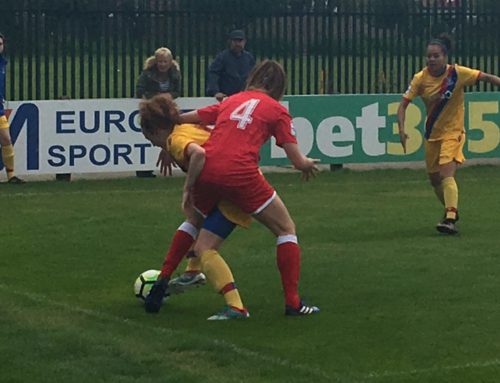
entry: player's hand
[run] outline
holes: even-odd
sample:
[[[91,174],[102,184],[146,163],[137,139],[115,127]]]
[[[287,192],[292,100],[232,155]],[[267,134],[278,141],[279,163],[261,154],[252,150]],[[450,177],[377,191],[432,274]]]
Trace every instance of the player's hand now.
[[[217,92],[214,97],[219,101],[219,102],[223,100],[227,95],[221,92]]]
[[[302,171],[301,178],[303,180],[307,181],[311,178],[314,178],[319,170],[317,166],[315,165],[320,161],[317,159],[313,159],[305,157],[304,165],[300,170]]]
[[[402,145],[405,155],[406,153],[406,142],[409,137],[404,130],[399,130],[400,141]]]
[[[162,149],[159,154],[158,157],[156,165],[160,167],[160,173],[164,176],[168,175],[172,177],[172,167],[177,167],[176,163],[170,155],[166,150]]]

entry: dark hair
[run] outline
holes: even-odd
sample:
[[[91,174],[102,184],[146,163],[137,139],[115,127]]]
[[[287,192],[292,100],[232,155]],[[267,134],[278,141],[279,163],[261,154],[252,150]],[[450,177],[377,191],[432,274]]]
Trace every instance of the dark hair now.
[[[280,100],[284,93],[286,86],[286,75],[281,65],[277,61],[271,60],[264,60],[253,68],[248,77],[246,87],[247,90],[258,89],[264,90],[268,95],[276,100]]]
[[[0,31],[0,37],[3,41],[5,44],[5,37]]]
[[[442,50],[445,55],[451,50],[451,38],[445,33],[443,33],[438,36],[439,37],[433,38],[428,42],[427,46],[432,45],[436,45],[440,46]]]
[[[150,99],[141,101],[139,105],[140,124],[141,128],[144,133],[153,133],[158,129],[170,130],[179,120],[179,113],[176,105],[169,95],[163,94],[159,94]]]

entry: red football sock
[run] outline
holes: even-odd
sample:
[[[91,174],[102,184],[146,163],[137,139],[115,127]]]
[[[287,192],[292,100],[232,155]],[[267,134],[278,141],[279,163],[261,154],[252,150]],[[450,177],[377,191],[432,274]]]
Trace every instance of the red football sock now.
[[[297,243],[291,242],[285,242],[277,245],[277,265],[281,276],[281,280],[285,299],[285,304],[295,308],[299,306],[300,300],[298,293],[298,284],[300,269],[300,249]]]
[[[160,273],[160,277],[170,277],[179,264],[187,253],[194,242],[195,238],[189,233],[179,228],[174,234],[168,251],[165,256],[165,257]]]

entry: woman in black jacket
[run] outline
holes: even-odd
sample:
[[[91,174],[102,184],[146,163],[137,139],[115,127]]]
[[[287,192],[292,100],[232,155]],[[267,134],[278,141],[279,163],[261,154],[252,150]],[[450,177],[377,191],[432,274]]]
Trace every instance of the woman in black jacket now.
[[[171,51],[168,48],[162,47],[156,50],[154,55],[146,59],[144,63],[143,71],[138,78],[136,86],[136,98],[142,98],[149,99],[159,94],[169,94],[173,100],[181,94],[181,75],[178,63],[173,58]],[[146,178],[155,177],[152,171],[136,171],[137,177]]]
[[[137,80],[136,91],[137,98],[144,98],[148,99],[160,93],[169,93],[173,99],[177,98],[181,92],[181,75],[178,63],[173,58],[171,51],[168,48],[163,47],[156,49],[154,56],[149,57],[144,64],[143,71]]]

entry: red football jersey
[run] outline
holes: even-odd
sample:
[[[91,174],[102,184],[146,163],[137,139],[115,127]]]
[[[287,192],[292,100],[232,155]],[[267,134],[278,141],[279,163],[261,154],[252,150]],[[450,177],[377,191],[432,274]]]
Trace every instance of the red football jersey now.
[[[297,143],[291,122],[291,118],[285,107],[262,91],[248,90],[228,97],[223,102],[208,106],[197,110],[199,116],[205,124],[216,124],[209,138],[203,145],[206,152],[206,162],[203,170],[204,176],[214,177],[235,175],[240,176],[252,174],[258,171],[259,149],[271,136],[275,136],[277,145],[281,146],[285,143]]]

